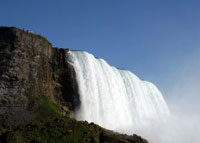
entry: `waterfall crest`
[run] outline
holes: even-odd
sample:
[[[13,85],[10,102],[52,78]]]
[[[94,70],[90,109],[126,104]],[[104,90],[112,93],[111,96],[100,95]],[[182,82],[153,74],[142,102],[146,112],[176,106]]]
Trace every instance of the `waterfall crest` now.
[[[79,120],[85,120],[96,123],[106,128],[111,129],[117,131],[126,132],[127,127],[133,129],[140,126],[144,126],[149,123],[149,121],[159,120],[159,121],[163,120],[168,117],[170,113],[167,105],[161,93],[156,86],[149,82],[141,80],[135,75],[129,71],[125,70],[118,69],[109,65],[105,60],[96,58],[91,54],[81,51],[70,51],[70,63],[74,68],[77,76],[77,80],[79,88],[80,97],[81,103],[80,110],[75,113],[75,118]]]

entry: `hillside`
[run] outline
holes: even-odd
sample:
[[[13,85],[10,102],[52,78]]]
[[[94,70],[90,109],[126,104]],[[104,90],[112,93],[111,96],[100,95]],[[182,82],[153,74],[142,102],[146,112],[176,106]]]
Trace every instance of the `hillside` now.
[[[78,109],[81,103],[78,91],[78,86],[76,82],[76,74],[72,66],[68,62],[68,50],[66,49],[53,48],[51,43],[46,38],[28,31],[21,30],[14,27],[0,27],[0,142],[5,143],[26,143],[33,142],[44,143],[48,142],[53,143],[57,142],[76,143],[80,142],[85,143],[147,143],[147,141],[136,135],[129,136],[116,133],[105,129],[93,123],[89,123],[85,121],[77,121],[71,117],[74,111]]]

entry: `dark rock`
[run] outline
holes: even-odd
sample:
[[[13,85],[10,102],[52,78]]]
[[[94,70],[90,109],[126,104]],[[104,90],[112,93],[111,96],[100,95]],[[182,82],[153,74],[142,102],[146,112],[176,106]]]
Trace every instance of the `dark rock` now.
[[[69,64],[68,65],[69,57],[68,53],[69,49],[54,49],[56,48],[52,49],[52,63],[51,61],[52,68],[53,74],[52,72],[52,77],[55,82],[60,84],[61,86],[61,95],[65,102],[67,101],[71,105],[70,109],[74,110],[77,108],[79,108],[80,102],[78,91],[78,86],[76,82],[76,75],[73,67]],[[57,86],[59,85],[55,86],[56,89],[60,87]]]
[[[72,111],[79,107],[80,103],[78,92],[78,87],[75,79],[76,77],[75,72],[71,65],[67,63],[68,59],[68,51],[70,50],[52,48],[51,43],[43,37],[35,34],[12,27],[11,28],[5,27],[0,27],[0,114],[5,116],[9,115],[14,114],[13,116],[7,116],[11,120],[16,120],[18,115],[22,115],[18,122],[23,122],[25,117],[30,116],[31,112],[30,110],[35,110],[38,106],[32,101],[32,97],[41,96],[46,96],[50,97],[57,103],[61,105],[66,103]]]
[[[53,48],[50,42],[45,38],[39,35],[34,34],[31,32],[18,29],[14,27],[0,27],[0,142],[10,143],[33,142],[63,142],[78,143],[78,142],[89,143],[147,143],[147,141],[136,135],[130,136],[119,134],[105,129],[93,123],[89,123],[86,121],[77,121],[69,117],[70,112],[77,110],[80,106],[80,100],[78,92],[78,86],[76,80],[76,74],[73,67],[69,63],[69,49],[63,49]]]

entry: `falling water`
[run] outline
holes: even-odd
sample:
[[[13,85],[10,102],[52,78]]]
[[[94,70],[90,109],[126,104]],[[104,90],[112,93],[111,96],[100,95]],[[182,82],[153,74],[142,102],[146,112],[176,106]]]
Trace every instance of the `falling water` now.
[[[76,112],[75,118],[79,120],[85,120],[96,123],[106,128],[122,132],[127,132],[126,129],[129,128],[133,129],[139,127],[143,126],[143,127],[153,121],[161,121],[168,117],[170,113],[164,99],[162,95],[155,85],[147,81],[140,80],[138,77],[129,71],[116,68],[109,65],[105,60],[96,58],[91,54],[81,51],[70,51],[70,64],[72,64],[76,72],[79,89],[81,104],[80,110]]]

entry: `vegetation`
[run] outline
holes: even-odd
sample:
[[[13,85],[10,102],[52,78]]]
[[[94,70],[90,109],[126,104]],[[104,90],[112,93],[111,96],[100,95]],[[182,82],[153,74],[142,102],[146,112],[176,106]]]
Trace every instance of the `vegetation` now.
[[[83,121],[77,121],[71,118],[70,117],[70,113],[80,106],[80,102],[77,85],[74,81],[76,80],[75,72],[73,68],[68,62],[67,51],[62,49],[53,49],[50,43],[43,36],[34,34],[30,31],[21,30],[14,27],[0,27],[0,71],[1,75],[0,82],[0,95],[4,95],[0,99],[1,110],[0,111],[0,143],[145,143],[147,142],[140,137],[136,136],[129,136],[115,133],[111,131],[104,129],[97,125]]]
[[[109,130],[104,129],[99,126],[92,123],[89,124],[87,121],[77,121],[73,119],[68,116],[63,116],[60,109],[53,103],[51,101],[48,97],[41,97],[36,99],[35,99],[39,105],[39,107],[35,112],[36,116],[37,115],[35,120],[27,124],[20,125],[15,127],[5,126],[0,129],[0,142],[5,143],[132,143],[145,143],[145,140],[137,136],[130,136],[118,134],[113,132]]]

